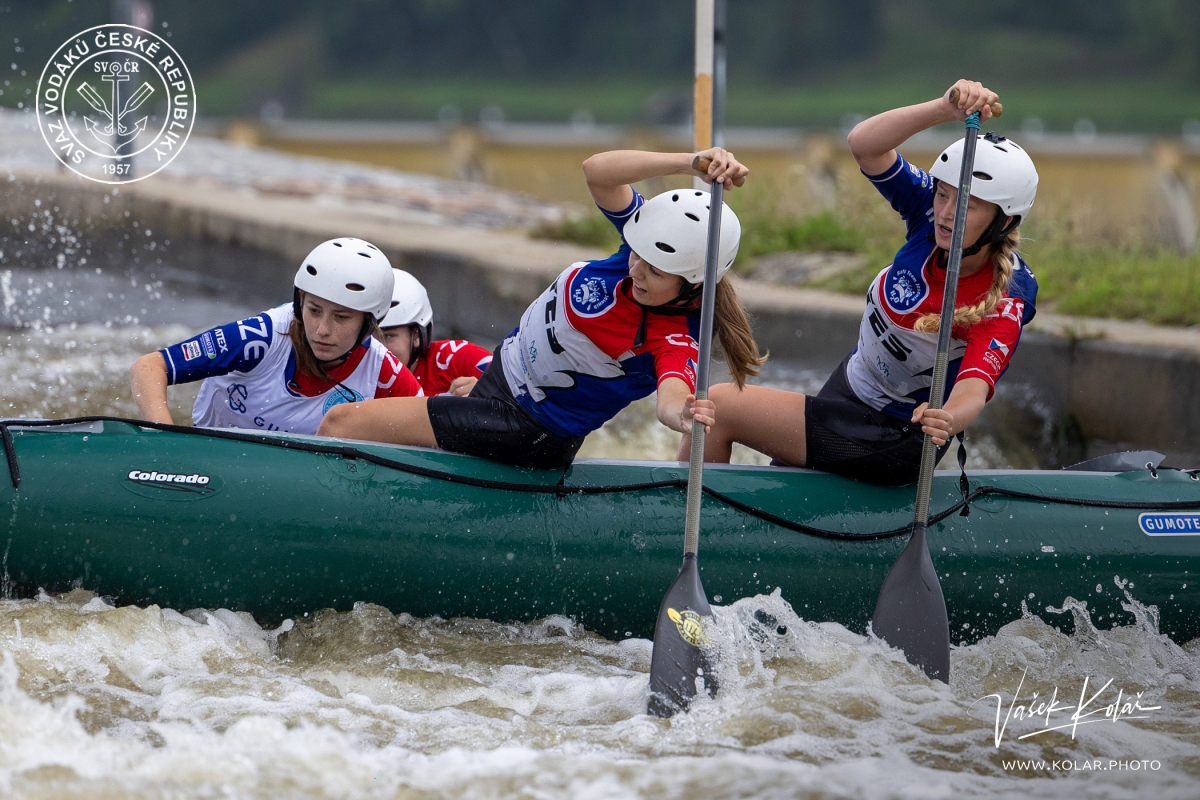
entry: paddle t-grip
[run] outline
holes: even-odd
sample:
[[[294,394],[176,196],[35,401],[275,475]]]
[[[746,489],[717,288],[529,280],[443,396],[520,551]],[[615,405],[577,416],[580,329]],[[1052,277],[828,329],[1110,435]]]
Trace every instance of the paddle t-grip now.
[[[1003,106],[999,101],[990,104],[991,112],[993,117],[1000,117],[1003,112]],[[956,104],[958,99],[958,88],[951,88],[948,97],[949,102],[952,104]]]
[[[711,163],[711,159],[697,155],[693,158],[692,165],[692,169],[706,174]],[[739,187],[743,185],[745,181],[745,177],[740,177],[733,180],[734,185]]]

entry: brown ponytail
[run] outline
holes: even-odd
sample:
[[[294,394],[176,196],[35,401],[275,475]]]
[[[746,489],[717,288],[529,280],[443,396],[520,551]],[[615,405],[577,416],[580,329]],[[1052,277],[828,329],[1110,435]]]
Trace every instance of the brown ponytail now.
[[[758,367],[766,361],[767,356],[760,353],[744,309],[730,281],[723,279],[717,283],[714,313],[714,330],[717,336],[731,375],[739,388],[744,388],[747,377],[758,375]]]

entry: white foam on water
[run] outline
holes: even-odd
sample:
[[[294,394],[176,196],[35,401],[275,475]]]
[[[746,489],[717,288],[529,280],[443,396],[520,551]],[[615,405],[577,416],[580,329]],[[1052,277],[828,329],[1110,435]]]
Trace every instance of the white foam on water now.
[[[835,624],[801,621],[777,593],[717,607],[721,691],[668,721],[645,715],[651,642],[604,640],[559,617],[523,626],[476,620],[419,620],[365,604],[347,612],[320,612],[267,631],[243,613],[110,606],[83,591],[66,597],[0,601],[0,789],[6,796],[219,797],[715,797],[1010,797],[1047,796],[1193,798],[1200,769],[1199,654],[1139,626],[1066,635],[1032,614],[1008,624],[998,635],[952,652],[952,685],[930,681],[878,640]],[[1021,699],[1056,688],[1067,703],[1085,680],[1113,680],[1160,708],[1141,720],[1119,719],[1021,739],[1034,722],[1014,722],[996,746],[992,693],[1009,703],[1025,670]],[[1081,769],[1097,760],[1156,761],[1155,769]],[[1045,768],[1017,769],[1004,761],[1047,761]]]

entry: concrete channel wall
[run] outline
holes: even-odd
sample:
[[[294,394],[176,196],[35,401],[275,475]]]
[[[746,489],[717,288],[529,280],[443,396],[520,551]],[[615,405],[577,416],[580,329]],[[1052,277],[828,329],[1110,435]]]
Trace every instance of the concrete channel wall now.
[[[111,188],[65,175],[10,181],[1,205],[7,218],[18,220],[30,211],[34,197],[60,217],[87,221],[88,226],[127,226],[131,219],[182,248],[181,242],[213,243],[256,250],[276,257],[264,259],[264,274],[253,275],[255,283],[288,286],[297,263],[319,240],[354,234],[380,245],[396,265],[415,274],[427,287],[438,316],[439,334],[467,336],[490,346],[515,324],[528,302],[568,263],[604,254],[576,246],[532,239],[520,232],[402,222],[285,194],[248,193],[214,183],[163,179]],[[992,405],[1009,407],[999,419],[1015,420],[1034,411],[1052,430],[1039,433],[1041,440],[1071,440],[1060,458],[1087,457],[1118,449],[1154,449],[1167,455],[1169,464],[1200,467],[1200,331],[1058,316],[1042,311],[1027,331],[1012,369]],[[737,289],[753,315],[757,340],[777,357],[820,369],[832,368],[855,342],[863,298],[742,280]],[[1019,433],[1024,426],[1002,422]],[[225,276],[245,281],[252,276]]]

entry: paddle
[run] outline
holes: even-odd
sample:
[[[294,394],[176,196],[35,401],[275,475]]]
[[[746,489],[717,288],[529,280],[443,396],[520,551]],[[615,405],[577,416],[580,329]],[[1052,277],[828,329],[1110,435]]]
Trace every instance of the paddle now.
[[[874,633],[893,646],[903,650],[908,661],[922,668],[929,677],[949,682],[949,630],[947,610],[941,586],[927,546],[926,533],[936,447],[927,433],[924,438],[919,471],[913,529],[909,541],[889,572],[880,591],[872,621]],[[976,111],[967,118],[956,209],[948,260],[929,406],[936,409],[942,407],[956,294],[961,264],[965,226],[980,119]],[[951,103],[956,100],[956,89],[950,96]]]
[[[698,678],[709,696],[715,696],[718,686],[714,668],[715,662],[706,629],[711,623],[712,614],[698,571],[699,518],[701,501],[705,426],[693,418],[687,490],[683,561],[679,573],[663,599],[656,622],[653,642],[648,713],[661,717],[668,717],[689,707],[698,690]],[[712,186],[702,301],[697,377],[695,396],[699,399],[707,398],[715,301],[717,264],[724,189],[722,181],[715,181]]]

